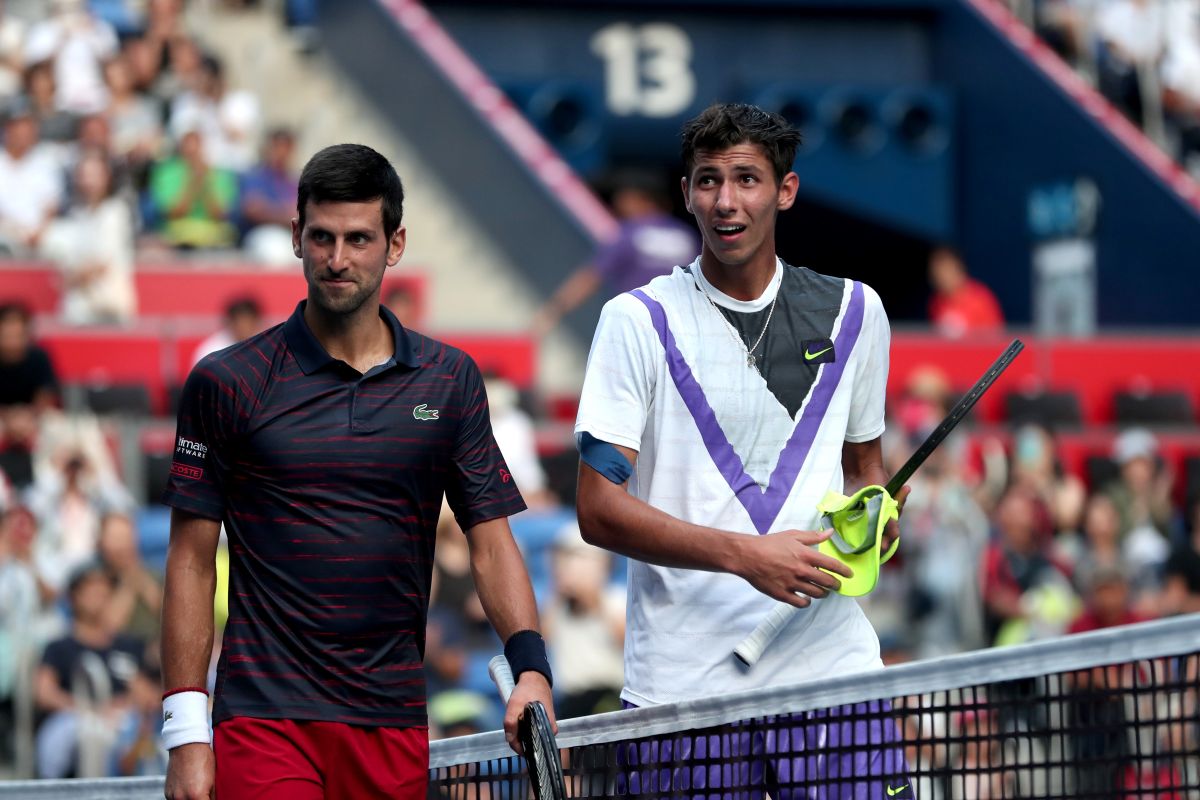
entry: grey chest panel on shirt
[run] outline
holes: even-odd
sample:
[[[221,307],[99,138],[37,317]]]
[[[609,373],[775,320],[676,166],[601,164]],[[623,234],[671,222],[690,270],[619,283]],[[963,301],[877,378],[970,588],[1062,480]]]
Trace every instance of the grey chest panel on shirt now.
[[[845,285],[843,278],[822,275],[807,269],[784,264],[783,276],[774,313],[762,341],[755,351],[757,367],[766,382],[768,389],[794,419],[815,381],[821,365],[850,355],[835,352],[831,338],[841,307]],[[751,347],[762,333],[771,309],[770,303],[760,311],[748,313],[738,312],[718,306],[718,310],[738,331],[745,346]]]

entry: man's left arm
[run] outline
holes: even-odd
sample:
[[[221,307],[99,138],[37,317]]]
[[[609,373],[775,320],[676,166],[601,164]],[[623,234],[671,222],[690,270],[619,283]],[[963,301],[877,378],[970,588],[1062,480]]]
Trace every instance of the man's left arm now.
[[[857,443],[848,441],[843,443],[842,458],[842,467],[844,479],[844,494],[848,496],[866,486],[873,485],[884,486],[889,479],[883,463],[881,438],[877,438],[868,441]],[[885,553],[899,535],[898,521],[893,520],[886,526],[882,546]],[[898,505],[898,510],[902,513],[904,504],[911,488],[905,484],[894,497]]]
[[[541,643],[536,602],[522,556],[514,540],[506,516],[478,523],[466,531],[470,552],[472,572],[477,592],[487,617],[502,640],[510,645],[505,649],[515,646],[536,661],[539,655],[545,660],[544,647]],[[536,669],[528,668],[518,672],[523,664],[512,664],[516,686],[509,699],[504,720],[505,735],[510,745],[519,752],[516,736],[517,720],[529,702],[538,701],[542,703],[556,728],[549,677]],[[548,663],[543,667],[549,673]]]

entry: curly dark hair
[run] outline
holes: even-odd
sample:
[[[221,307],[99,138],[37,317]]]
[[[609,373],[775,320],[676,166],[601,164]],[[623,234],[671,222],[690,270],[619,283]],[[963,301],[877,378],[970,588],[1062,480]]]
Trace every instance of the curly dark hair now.
[[[723,150],[740,144],[751,143],[761,147],[772,164],[777,183],[791,170],[797,149],[801,142],[801,134],[782,116],[748,104],[728,103],[711,105],[697,116],[685,123],[681,131],[682,157],[686,173],[689,177],[694,167],[696,152],[703,150]]]

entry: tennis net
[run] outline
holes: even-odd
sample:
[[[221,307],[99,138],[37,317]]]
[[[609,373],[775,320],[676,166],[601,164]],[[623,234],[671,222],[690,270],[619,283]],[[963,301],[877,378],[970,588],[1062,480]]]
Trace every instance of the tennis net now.
[[[742,798],[882,798],[886,800],[994,800],[998,798],[1150,798],[1200,800],[1200,614],[1030,644],[910,663],[860,675],[822,677],[810,683],[562,721],[558,738],[569,796],[735,800]],[[431,743],[430,799],[513,800],[530,796],[522,760],[512,755],[499,731]],[[162,797],[162,777],[106,780],[0,782],[0,800],[136,800]]]
[[[562,721],[558,739],[569,797],[696,798],[866,798],[940,800],[1008,798],[1200,798],[1200,616],[1195,615],[1031,644],[896,666],[878,672],[818,679],[811,683]],[[481,800],[530,796],[521,760],[513,756],[498,732],[432,743],[430,797]]]

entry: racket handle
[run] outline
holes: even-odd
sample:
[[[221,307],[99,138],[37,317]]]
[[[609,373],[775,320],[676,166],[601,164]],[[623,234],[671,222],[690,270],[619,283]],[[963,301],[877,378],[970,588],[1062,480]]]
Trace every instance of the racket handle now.
[[[734,654],[740,662],[749,667],[753,667],[791,619],[798,609],[785,603],[779,603],[757,627],[754,631],[741,642],[734,650]]]
[[[489,662],[488,671],[500,694],[503,701],[507,703],[510,696],[516,685],[509,665],[504,655],[500,654],[493,657]]]

